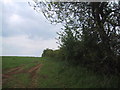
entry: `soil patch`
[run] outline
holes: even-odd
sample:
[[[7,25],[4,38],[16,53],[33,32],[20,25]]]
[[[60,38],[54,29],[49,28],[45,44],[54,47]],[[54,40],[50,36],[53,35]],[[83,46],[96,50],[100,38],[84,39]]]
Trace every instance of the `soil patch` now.
[[[30,73],[30,78],[32,79],[30,84],[29,87],[34,88],[38,87],[37,86],[37,80],[38,76],[37,73],[41,67],[42,65],[43,64],[39,64],[35,66],[28,70],[28,73]]]
[[[13,78],[14,80],[16,79],[12,76],[19,73],[26,73],[30,74],[31,83],[30,83],[29,87],[33,88],[36,87],[37,87],[37,80],[38,76],[37,73],[41,67],[43,65],[41,64],[37,64],[37,65],[33,67],[28,70],[25,70],[23,67],[24,65],[17,67],[11,69],[6,72],[8,73],[2,74],[2,84],[4,84],[8,82],[9,82],[9,80]],[[16,84],[15,88],[20,86],[24,87],[25,86],[21,83],[23,82],[18,81],[20,82],[17,81],[19,84],[20,85]]]
[[[3,84],[7,82],[7,80],[13,76],[14,74],[21,73],[23,70],[23,65],[15,68],[11,68],[13,69],[8,70],[8,72],[4,74],[2,74],[2,82]]]

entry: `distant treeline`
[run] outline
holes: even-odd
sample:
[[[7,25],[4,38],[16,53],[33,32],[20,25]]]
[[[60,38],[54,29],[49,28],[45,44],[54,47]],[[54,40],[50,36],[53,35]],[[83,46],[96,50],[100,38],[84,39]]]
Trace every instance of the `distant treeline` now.
[[[42,57],[49,57],[58,58],[60,54],[59,55],[59,50],[55,50],[49,49],[48,48],[44,50],[42,54]]]
[[[62,23],[63,27],[61,31],[57,33],[59,35],[58,42],[60,49],[56,50],[47,49],[43,51],[43,57],[53,57],[58,58],[62,60],[66,60],[69,64],[80,65],[87,67],[90,69],[95,70],[93,71],[98,72],[106,74],[119,74],[120,72],[120,1],[116,2],[47,2],[38,2],[36,1],[35,9],[39,9],[41,7],[43,13],[47,20],[48,20],[52,23]]]

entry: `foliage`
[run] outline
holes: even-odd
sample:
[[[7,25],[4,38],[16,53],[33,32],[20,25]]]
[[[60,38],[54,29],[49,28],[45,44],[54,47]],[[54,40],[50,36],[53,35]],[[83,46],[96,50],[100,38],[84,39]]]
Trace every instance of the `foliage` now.
[[[96,71],[98,71],[109,74],[112,73],[118,73],[119,71],[119,64],[120,48],[120,19],[119,21],[120,13],[120,0],[118,3],[112,2],[37,2],[36,0],[35,9],[37,10],[42,7],[42,11],[45,17],[52,23],[62,23],[64,27],[62,32],[58,33],[59,37],[60,51],[64,54],[62,58],[66,60],[71,63],[75,62],[75,64],[83,64],[87,67],[94,69]]]
[[[52,49],[47,49],[43,51],[42,57],[53,57],[54,56],[53,51]]]
[[[60,50],[58,49],[59,50],[55,50],[49,49],[48,48],[44,50],[42,54],[42,57],[49,57],[56,58],[60,58]]]

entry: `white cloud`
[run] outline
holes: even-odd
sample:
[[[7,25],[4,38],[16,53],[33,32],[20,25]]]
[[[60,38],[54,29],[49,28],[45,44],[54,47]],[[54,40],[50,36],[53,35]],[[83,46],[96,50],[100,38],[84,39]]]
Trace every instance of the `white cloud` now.
[[[23,18],[20,16],[16,14],[12,14],[9,18],[8,23],[12,26],[13,25],[17,25],[18,23],[18,25],[22,23],[23,22],[24,22]]]
[[[22,2],[31,1],[35,1],[33,0],[4,0],[4,3],[8,4],[6,3],[17,2]]]
[[[3,19],[3,32],[2,37],[3,41],[2,45],[3,53],[2,55],[7,55],[24,56],[22,55],[29,56],[40,56],[40,55],[44,49],[49,48],[53,49],[57,49],[57,46],[55,38],[57,36],[56,31],[59,31],[61,25],[58,26],[52,25],[46,20],[44,16],[39,13],[35,12],[28,4],[27,2],[25,3],[17,3],[12,1],[10,4],[4,4],[3,13],[4,14]]]
[[[17,35],[22,33],[29,34],[33,36],[35,36],[35,33],[38,37],[39,36],[42,34],[42,36],[44,36],[45,38],[46,34],[48,39],[48,35],[47,34],[51,35],[50,37],[54,35],[55,37],[56,32],[59,31],[61,26],[59,25],[60,26],[56,25],[51,25],[50,22],[47,21],[44,16],[40,13],[38,13],[31,8],[27,3],[21,3],[23,4],[19,3],[20,4],[13,3],[13,4],[9,6],[8,4],[8,6],[6,5],[4,9],[5,9],[4,12],[3,23],[4,23],[3,25],[4,29],[3,33],[5,34],[2,35],[6,34],[10,36],[11,34],[13,35]],[[15,9],[13,8],[15,5]],[[5,33],[6,31],[8,33]],[[9,29],[6,29],[7,28]]]
[[[2,37],[0,35],[0,55],[2,55]]]
[[[7,4],[12,3],[12,0],[4,0],[4,3]]]
[[[17,21],[21,21],[21,19],[19,15],[14,14],[10,17],[10,21],[17,22]]]
[[[30,55],[35,56],[40,55],[43,50],[47,48],[56,49],[57,49],[57,47],[56,40],[54,39],[43,40],[42,38],[38,38],[34,40],[28,39],[30,38],[26,35],[20,35],[22,36],[8,37],[4,37],[3,40],[3,44],[2,42],[3,46],[3,54],[6,55],[18,55],[16,54],[21,55]],[[13,49],[13,52],[10,50]],[[39,52],[41,53],[36,53]]]

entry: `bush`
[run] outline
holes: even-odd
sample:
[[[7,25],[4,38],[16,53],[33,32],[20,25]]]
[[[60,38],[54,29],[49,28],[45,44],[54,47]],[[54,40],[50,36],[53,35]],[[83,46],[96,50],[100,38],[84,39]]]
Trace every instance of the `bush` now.
[[[43,57],[53,57],[54,56],[53,51],[52,49],[48,49],[48,48],[44,50],[42,56]]]

